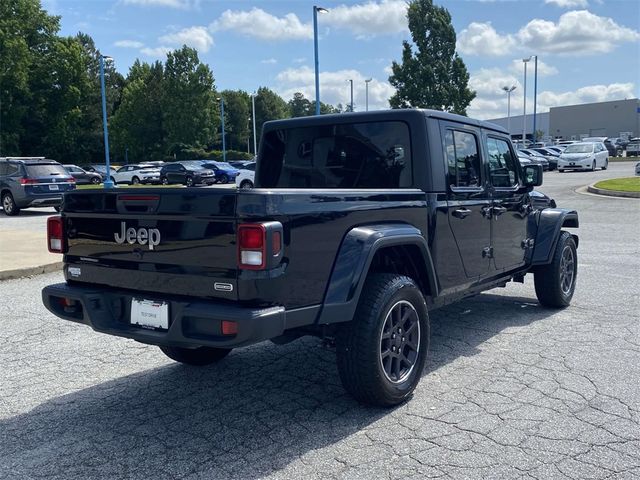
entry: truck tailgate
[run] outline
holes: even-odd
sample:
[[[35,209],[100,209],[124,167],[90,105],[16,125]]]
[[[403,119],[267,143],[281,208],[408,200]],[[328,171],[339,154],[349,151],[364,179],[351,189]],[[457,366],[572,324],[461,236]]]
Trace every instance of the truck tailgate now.
[[[219,298],[237,300],[237,270],[235,230],[236,191],[216,188],[176,189],[145,188],[122,191],[76,191],[65,196],[63,214],[68,247],[65,257],[65,275],[68,281],[98,284],[141,291]]]

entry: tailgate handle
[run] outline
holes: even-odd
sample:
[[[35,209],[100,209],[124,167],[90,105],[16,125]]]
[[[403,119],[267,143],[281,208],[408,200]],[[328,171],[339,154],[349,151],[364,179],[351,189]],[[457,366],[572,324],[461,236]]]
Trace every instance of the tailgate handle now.
[[[116,206],[119,213],[152,213],[156,211],[160,200],[160,195],[142,195],[128,194],[126,195],[122,194],[117,196]]]

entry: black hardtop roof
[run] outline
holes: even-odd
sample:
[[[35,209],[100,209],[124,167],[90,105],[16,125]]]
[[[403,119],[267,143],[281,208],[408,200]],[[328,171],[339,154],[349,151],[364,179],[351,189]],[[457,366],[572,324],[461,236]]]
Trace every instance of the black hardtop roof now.
[[[507,130],[499,125],[459,115],[441,111],[426,109],[389,109],[374,111],[320,115],[269,121],[265,123],[265,128],[269,129],[284,128],[291,128],[307,126],[321,125],[329,123],[347,123],[371,121],[398,120],[414,120],[418,117],[434,118],[464,124],[508,134]]]
[[[31,164],[61,164],[56,161],[51,159],[47,159],[43,157],[0,157],[0,161],[7,161],[16,162],[28,165]]]

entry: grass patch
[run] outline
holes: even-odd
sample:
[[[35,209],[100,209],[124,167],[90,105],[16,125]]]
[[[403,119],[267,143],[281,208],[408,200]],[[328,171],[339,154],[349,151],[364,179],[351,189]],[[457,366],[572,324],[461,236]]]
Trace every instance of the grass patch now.
[[[630,192],[640,192],[640,175],[635,177],[631,177],[611,179],[598,182],[594,185],[597,188],[608,190]]]
[[[636,156],[633,156],[629,157],[609,157],[609,161],[612,162],[635,162],[640,161],[640,157]]]
[[[138,188],[184,188],[184,185],[179,184],[167,185],[160,185],[143,184],[133,185],[123,184],[119,184],[113,188],[117,189]],[[81,190],[87,190],[104,189],[103,184],[96,185],[91,184],[87,185],[77,185],[76,189]]]

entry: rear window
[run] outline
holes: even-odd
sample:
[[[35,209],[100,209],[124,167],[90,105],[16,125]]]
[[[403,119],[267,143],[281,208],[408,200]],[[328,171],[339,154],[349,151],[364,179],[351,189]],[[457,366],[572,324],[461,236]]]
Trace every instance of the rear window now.
[[[259,186],[269,188],[412,188],[410,133],[406,123],[395,121],[347,124],[333,124],[309,127],[274,130],[265,134],[262,153]]]
[[[69,175],[66,169],[62,165],[52,164],[36,164],[32,165],[25,165],[27,176],[32,177],[62,176],[66,177]]]

